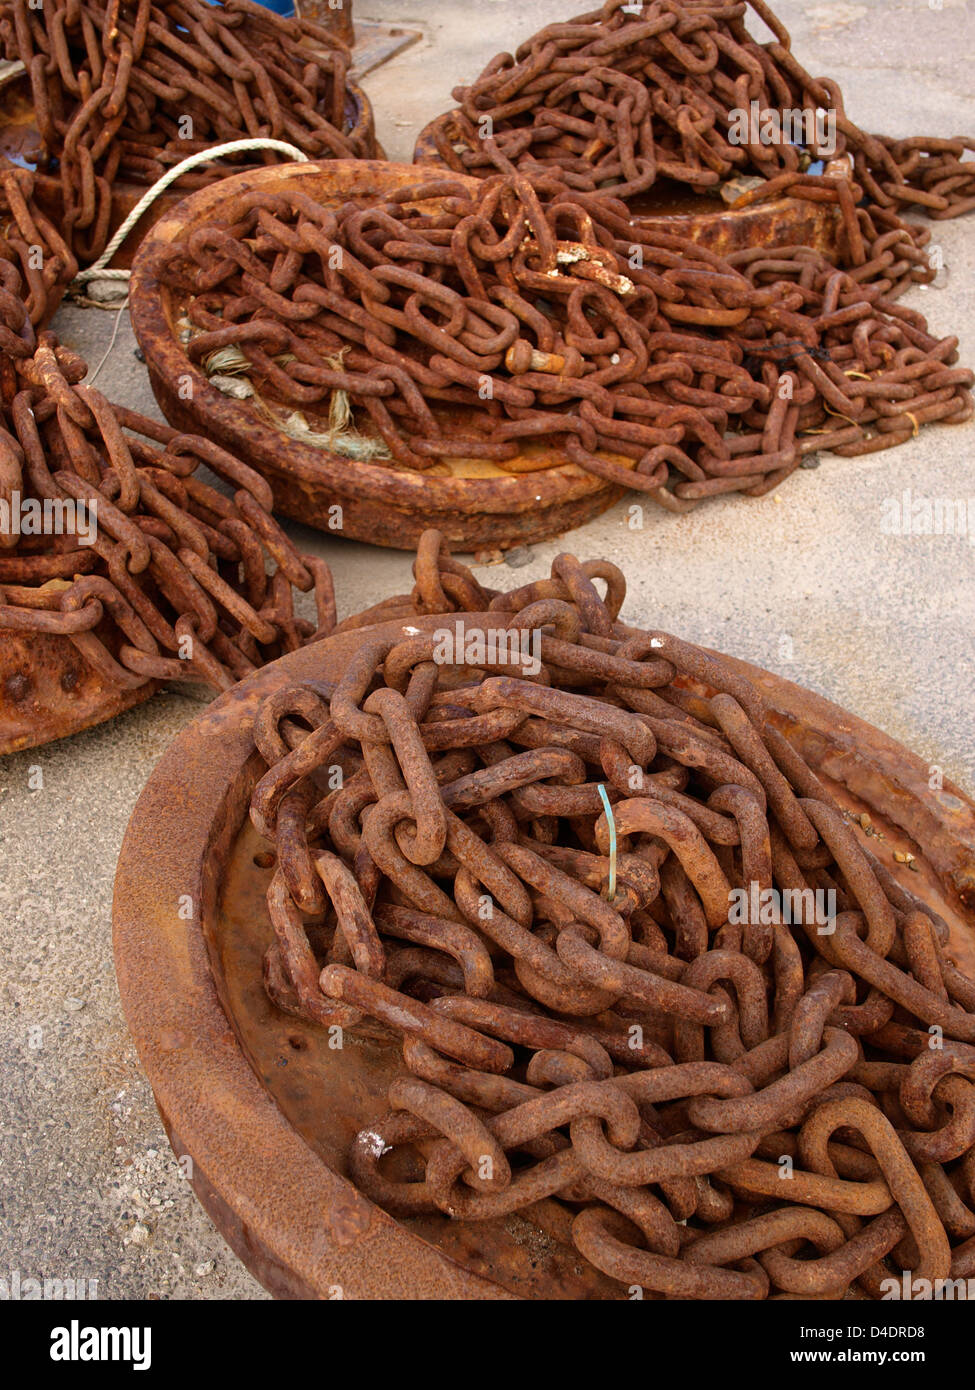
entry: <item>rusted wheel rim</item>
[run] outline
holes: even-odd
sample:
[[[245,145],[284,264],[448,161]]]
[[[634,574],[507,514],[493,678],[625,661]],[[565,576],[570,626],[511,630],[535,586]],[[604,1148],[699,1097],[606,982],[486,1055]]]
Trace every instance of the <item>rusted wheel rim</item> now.
[[[52,634],[5,631],[0,648],[0,756],[55,741],[107,721],[148,699],[160,689],[161,682],[151,680],[134,689],[123,690],[109,683],[91,668],[67,637]]]
[[[620,1297],[619,1288],[593,1280],[584,1290],[558,1249],[509,1273],[504,1261],[521,1259],[511,1239],[489,1229],[493,1223],[453,1223],[449,1239],[438,1226],[408,1228],[366,1199],[339,1172],[349,1121],[344,1105],[358,1084],[328,1092],[340,1097],[333,1114],[310,1092],[340,1086],[326,1071],[311,1071],[305,1053],[314,1030],[274,1012],[264,998],[259,970],[260,942],[246,944],[255,924],[267,925],[252,857],[256,842],[246,817],[250,793],[264,767],[250,737],[254,714],[271,691],[308,678],[335,679],[364,636],[359,628],[282,658],[217,699],[174,743],[142,793],[126,834],[116,878],[114,912],[115,957],[124,1011],[177,1156],[191,1158],[194,1189],[222,1233],[254,1275],[278,1296],[378,1298]],[[962,970],[975,966],[975,801],[929,787],[929,766],[891,738],[821,697],[744,662],[733,665],[762,688],[776,726],[796,745],[844,807],[869,813],[887,838],[873,850],[905,885],[926,896],[950,924],[952,948]],[[916,856],[917,870],[909,873],[892,855],[907,849]],[[411,620],[411,630],[427,630],[444,621],[436,616]],[[398,621],[368,632],[402,635]],[[288,1071],[288,1045],[299,1065]],[[352,1100],[375,1106],[375,1095]]]
[[[154,226],[140,247],[133,269],[130,298],[133,328],[146,358],[154,391],[165,414],[179,428],[194,428],[245,454],[273,485],[277,510],[310,524],[328,527],[328,506],[337,502],[349,509],[340,535],[410,550],[425,528],[435,524],[450,540],[480,545],[525,543],[561,533],[612,505],[624,492],[568,462],[530,473],[508,473],[487,478],[434,476],[346,458],[294,441],[263,421],[249,404],[225,397],[188,358],[174,326],[180,310],[169,290],[159,282],[159,265],[163,250],[195,226],[219,216],[221,206],[247,188],[298,186],[322,202],[377,198],[385,190],[445,177],[443,169],[360,160],[284,165],[233,176],[190,195]],[[355,525],[355,507],[370,507],[361,524]],[[613,455],[614,461],[632,469],[634,460]],[[457,182],[477,187],[477,180],[451,175]]]

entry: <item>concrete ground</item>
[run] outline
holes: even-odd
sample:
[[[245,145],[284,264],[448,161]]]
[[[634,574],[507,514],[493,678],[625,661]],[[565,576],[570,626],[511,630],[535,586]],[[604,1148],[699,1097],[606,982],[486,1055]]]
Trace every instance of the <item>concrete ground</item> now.
[[[201,706],[185,694],[167,693],[101,729],[0,762],[0,1023],[3,1117],[0,1139],[0,1277],[96,1279],[98,1298],[266,1298],[212,1227],[175,1164],[121,1015],[112,962],[110,908],[115,862],[131,809],[160,755]],[[629,529],[628,501],[561,542],[536,546],[530,567],[484,569],[485,583],[504,588],[544,575],[558,550],[611,558],[626,570],[631,586],[624,616],[725,649],[810,686],[886,730],[975,793],[975,729],[971,717],[975,599],[975,536],[890,536],[882,531],[883,502],[904,492],[975,502],[972,462],[975,426],[927,428],[904,447],[857,461],[824,455],[818,469],[799,471],[777,492],[762,500],[720,499],[681,519],[648,507],[643,530]],[[852,117],[865,128],[898,135],[975,133],[970,61],[975,48],[975,6],[967,0],[779,0],[777,7],[807,68],[839,79]],[[364,80],[388,156],[408,161],[420,127],[449,103],[451,86],[471,79],[496,52],[513,48],[543,24],[572,16],[585,0],[356,0],[356,14],[423,30],[422,41]],[[934,226],[947,269],[944,288],[912,291],[906,302],[928,314],[935,331],[960,335],[963,362],[975,362],[975,241],[970,218]],[[325,556],[333,568],[342,615],[409,586],[409,557],[288,527],[302,546]],[[101,391],[132,408],[157,413],[125,314],[116,343],[97,379]],[[108,348],[115,315],[65,307],[53,326],[95,365]]]

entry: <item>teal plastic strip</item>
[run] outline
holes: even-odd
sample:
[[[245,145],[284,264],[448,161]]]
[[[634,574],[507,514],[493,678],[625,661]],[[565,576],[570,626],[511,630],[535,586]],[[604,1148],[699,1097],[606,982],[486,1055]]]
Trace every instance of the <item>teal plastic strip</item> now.
[[[609,830],[610,842],[610,864],[608,900],[612,902],[615,898],[616,888],[617,855],[617,837],[615,821],[610,801],[604,785],[600,782],[598,789],[604,807]]]

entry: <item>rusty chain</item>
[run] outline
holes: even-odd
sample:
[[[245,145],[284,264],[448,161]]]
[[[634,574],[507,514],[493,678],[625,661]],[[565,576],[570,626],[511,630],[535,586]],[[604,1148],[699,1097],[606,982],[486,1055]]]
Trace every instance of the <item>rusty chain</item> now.
[[[494,176],[475,186],[421,181],[378,204],[327,209],[298,192],[246,192],[168,251],[159,276],[185,310],[188,358],[211,372],[226,349],[236,349],[263,403],[328,413],[334,392],[345,392],[393,468],[430,469],[455,456],[485,460],[501,472],[554,466],[558,459],[533,457],[532,441],[558,439],[571,463],[613,484],[638,490],[672,511],[688,511],[706,497],[731,492],[760,497],[781,483],[813,449],[860,455],[900,444],[930,421],[961,422],[971,417],[973,373],[957,366],[957,339],[933,337],[921,315],[893,301],[917,272],[906,242],[892,231],[859,271],[843,271],[807,247],[738,252],[724,259],[690,241],[631,222],[623,202],[570,190],[551,176]]]
[[[46,324],[56,309],[65,288],[78,271],[77,262],[55,226],[41,211],[34,200],[35,177],[26,169],[0,169],[0,255],[3,292],[18,301],[24,299],[29,323],[35,327]],[[4,322],[16,332],[21,320],[19,309],[5,299]]]
[[[371,129],[350,126],[346,81],[350,50],[327,30],[308,19],[286,19],[249,0],[166,0],[123,5],[117,0],[49,0],[39,7],[22,0],[0,2],[0,46],[6,59],[22,61],[28,71],[42,150],[38,168],[50,168],[60,179],[64,211],[63,233],[82,264],[97,259],[111,232],[113,186],[119,180],[152,184],[185,157],[244,135],[284,140],[316,159],[376,155]],[[225,174],[227,169],[214,163],[180,176],[177,187],[191,190]],[[274,162],[277,156],[265,151],[263,162]]]
[[[11,517],[58,510],[58,527],[11,525],[0,532],[0,631],[65,635],[110,689],[130,690],[154,680],[197,680],[222,691],[273,658],[331,633],[336,618],[331,572],[322,560],[300,554],[271,516],[271,488],[250,467],[205,438],[183,433],[110,402],[84,380],[87,364],[45,331],[33,345],[2,326],[4,352],[0,357],[0,502]],[[293,591],[314,592],[317,622],[295,615]],[[230,496],[197,476],[202,465],[229,489]],[[63,525],[66,503],[76,519],[72,528]]]
[[[929,236],[901,221],[898,212],[919,210],[940,221],[975,209],[975,162],[964,160],[975,140],[919,137],[897,140],[864,132],[847,117],[837,82],[810,76],[793,54],[787,29],[762,0],[653,0],[623,9],[624,0],[610,0],[599,9],[542,29],[512,54],[498,54],[472,84],[453,90],[460,109],[446,114],[431,132],[437,153],[447,168],[477,175],[518,170],[530,178],[553,172],[578,192],[605,191],[634,202],[663,180],[703,193],[738,175],[759,176],[767,185],[736,202],[740,208],[757,199],[786,194],[839,203],[844,227],[843,260],[851,268],[873,259],[872,242],[896,230],[917,254]],[[761,139],[760,121],[783,111],[803,112],[810,118],[808,143]],[[843,159],[852,178],[808,177],[807,172],[817,160]],[[756,43],[746,27],[749,9],[774,32],[770,43]],[[835,140],[822,138],[813,118],[817,110],[835,114]],[[759,113],[759,130],[737,131],[732,115],[754,109]]]
[[[252,795],[251,821],[271,845],[265,985],[277,1006],[325,1028],[361,1027],[401,1041],[403,1068],[389,1084],[389,1115],[355,1137],[348,1173],[366,1194],[397,1215],[439,1212],[468,1221],[523,1213],[615,1280],[660,1298],[881,1297],[885,1278],[941,1279],[970,1268],[975,1218],[975,984],[952,963],[944,919],[892,877],[771,719],[760,692],[723,658],[665,632],[638,630],[619,621],[626,580],[612,563],[557,556],[550,577],[504,595],[484,588],[431,531],[419,543],[414,588],[365,616],[399,618],[402,637],[364,634],[341,679],[279,689],[258,712],[253,736],[268,768]],[[418,632],[410,616],[443,612],[445,628]],[[796,909],[771,925],[766,907],[778,895]]]

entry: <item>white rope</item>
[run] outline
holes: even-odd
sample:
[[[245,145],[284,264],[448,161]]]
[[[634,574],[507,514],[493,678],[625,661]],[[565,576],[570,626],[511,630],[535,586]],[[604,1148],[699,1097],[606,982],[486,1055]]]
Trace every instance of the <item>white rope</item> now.
[[[128,305],[128,295],[118,309],[108,347],[92,373],[87,377],[86,384],[92,385],[105,365],[115,346],[120,329],[123,311]]]
[[[195,154],[181,161],[160,178],[142,197],[113,236],[98,260],[78,273],[69,286],[69,291],[78,290],[91,280],[128,280],[131,274],[130,270],[106,269],[109,263],[129,233],[160,194],[183,174],[202,164],[223,156],[254,150],[271,149],[289,155],[295,162],[309,162],[309,156],[291,144],[276,139],[256,137],[229,142]]]

